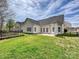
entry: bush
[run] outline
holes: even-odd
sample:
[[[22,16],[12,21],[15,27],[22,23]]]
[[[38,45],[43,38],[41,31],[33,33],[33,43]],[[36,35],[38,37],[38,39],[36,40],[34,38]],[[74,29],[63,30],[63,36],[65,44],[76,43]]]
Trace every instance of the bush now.
[[[62,34],[55,35],[57,36],[71,36],[69,37],[73,36],[71,37],[78,36],[78,34],[76,33],[66,33]]]

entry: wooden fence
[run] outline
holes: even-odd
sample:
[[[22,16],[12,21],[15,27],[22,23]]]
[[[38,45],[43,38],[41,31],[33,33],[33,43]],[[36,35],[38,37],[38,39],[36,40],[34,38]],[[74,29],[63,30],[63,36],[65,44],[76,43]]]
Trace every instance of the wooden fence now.
[[[8,38],[12,38],[21,36],[25,36],[21,33],[10,32],[8,33],[0,33],[0,40],[7,39]]]

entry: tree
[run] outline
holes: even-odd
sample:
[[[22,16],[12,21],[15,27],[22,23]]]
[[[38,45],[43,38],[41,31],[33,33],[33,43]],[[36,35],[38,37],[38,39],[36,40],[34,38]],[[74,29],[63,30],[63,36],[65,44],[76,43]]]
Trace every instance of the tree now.
[[[7,0],[0,0],[0,31],[2,31],[2,30],[4,19],[6,16],[5,12],[9,9],[8,8]]]
[[[6,27],[7,27],[9,31],[11,31],[15,25],[15,21],[11,19],[10,18],[7,22]]]

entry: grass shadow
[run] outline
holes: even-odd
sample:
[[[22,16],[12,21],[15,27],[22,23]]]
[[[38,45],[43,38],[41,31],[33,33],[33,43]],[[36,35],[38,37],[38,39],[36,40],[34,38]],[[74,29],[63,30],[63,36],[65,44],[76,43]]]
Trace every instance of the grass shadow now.
[[[70,37],[79,37],[79,34],[75,33],[66,33],[62,34],[55,35],[58,37],[65,37],[63,36]]]
[[[23,34],[32,35],[37,35],[37,33],[25,33]]]

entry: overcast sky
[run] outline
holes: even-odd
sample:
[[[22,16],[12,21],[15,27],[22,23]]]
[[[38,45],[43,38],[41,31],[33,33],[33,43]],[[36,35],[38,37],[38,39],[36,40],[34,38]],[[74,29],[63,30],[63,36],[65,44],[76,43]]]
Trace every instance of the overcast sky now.
[[[79,0],[9,0],[10,4],[9,2],[10,7],[14,12],[16,16],[16,18],[15,16],[16,21],[23,21],[27,18],[31,18],[37,20],[38,20],[49,17],[54,16],[55,16],[59,15],[64,14],[65,18],[65,20],[70,22],[73,23],[79,23]],[[75,24],[75,26],[79,25],[79,24]]]

